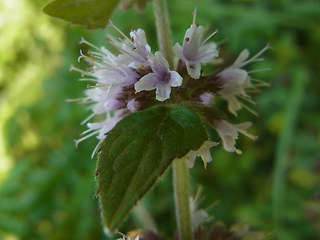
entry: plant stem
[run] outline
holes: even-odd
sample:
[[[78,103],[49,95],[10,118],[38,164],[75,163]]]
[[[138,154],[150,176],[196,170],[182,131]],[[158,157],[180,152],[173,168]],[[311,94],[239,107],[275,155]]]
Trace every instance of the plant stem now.
[[[178,228],[179,238],[181,240],[193,240],[194,238],[193,230],[191,220],[190,208],[189,193],[189,184],[188,171],[185,159],[176,159],[173,163],[173,174],[174,194],[176,209],[176,215]],[[173,60],[172,41],[171,36],[171,32],[168,12],[166,0],[153,0],[156,23],[157,34],[160,51],[167,60],[171,69],[174,67]]]
[[[189,184],[188,171],[185,159],[176,159],[173,163],[173,176],[174,190],[174,194],[176,209],[176,213],[178,228],[179,240],[193,240],[194,236],[191,219],[190,209],[189,192]]]
[[[172,47],[171,30],[169,21],[169,17],[167,5],[166,0],[153,0],[154,10],[154,12],[156,23],[157,36],[160,50],[163,55],[167,60],[171,69],[174,67],[173,62],[173,52]]]

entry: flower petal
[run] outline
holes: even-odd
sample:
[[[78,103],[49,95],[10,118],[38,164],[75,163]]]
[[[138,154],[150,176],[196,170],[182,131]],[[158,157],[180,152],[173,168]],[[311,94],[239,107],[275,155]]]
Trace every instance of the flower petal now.
[[[159,101],[165,101],[165,100],[170,98],[171,88],[170,86],[158,86],[156,92],[156,99]]]
[[[195,79],[199,79],[201,74],[201,64],[198,62],[187,62],[186,64],[188,73],[191,77]]]
[[[222,79],[222,81],[234,83],[239,84],[243,84],[246,82],[248,75],[247,71],[239,69],[234,69],[230,68],[232,69],[227,69],[218,74],[219,77],[219,74]]]
[[[180,59],[187,60],[185,59],[184,58],[182,52],[182,46],[178,43],[177,43],[172,47],[174,48],[172,48],[175,55]]]
[[[157,76],[159,76],[155,73],[150,73],[142,77],[139,81],[134,84],[135,91],[138,92],[142,91],[147,90],[147,91],[152,90],[156,88],[156,84]]]
[[[174,71],[170,71],[171,81],[170,79],[171,84],[169,84],[173,87],[177,87],[182,85],[183,78],[182,78],[178,72]]]
[[[237,67],[243,63],[244,61],[248,59],[249,55],[249,51],[246,49],[244,49],[237,58],[232,66],[233,67]]]

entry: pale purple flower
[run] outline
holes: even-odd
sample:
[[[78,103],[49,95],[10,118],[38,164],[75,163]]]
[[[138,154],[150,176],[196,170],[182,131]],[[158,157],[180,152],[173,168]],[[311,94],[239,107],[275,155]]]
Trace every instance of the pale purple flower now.
[[[218,82],[220,83],[222,88],[216,93],[228,102],[228,110],[236,116],[237,116],[237,111],[243,107],[251,112],[256,115],[256,113],[251,109],[239,100],[238,98],[242,99],[250,103],[255,104],[250,97],[246,92],[246,90],[256,88],[258,85],[263,86],[268,86],[268,84],[262,82],[249,76],[249,72],[241,68],[248,64],[252,62],[264,60],[258,57],[270,47],[268,44],[267,46],[260,51],[260,52],[250,59],[248,59],[249,53],[247,49],[243,50],[238,57],[234,63],[234,64],[217,74],[218,78]],[[262,71],[268,69],[259,69],[261,70],[250,71],[253,72]]]
[[[257,137],[250,134],[246,132],[246,128],[247,129],[252,125],[251,122],[246,122],[239,124],[233,125],[228,122],[224,120],[215,120],[214,123],[215,128],[219,135],[222,140],[224,149],[229,152],[235,152],[239,154],[241,154],[241,150],[235,148],[236,139],[238,138],[239,133],[245,135],[253,140],[257,140]]]
[[[154,71],[142,77],[134,86],[136,92],[148,91],[156,89],[156,99],[159,101],[164,101],[170,98],[171,87],[176,87],[181,86],[183,78],[175,71],[170,71],[168,62],[162,55],[160,52],[156,52],[155,55],[149,54],[149,60],[151,68]]]
[[[201,63],[207,63],[211,61],[218,56],[219,52],[216,44],[212,42],[207,44],[207,42],[217,31],[214,32],[205,39],[203,41],[204,27],[202,26],[198,26],[195,22],[196,11],[195,9],[193,21],[190,28],[186,32],[184,38],[183,44],[182,46],[177,42],[173,48],[173,50],[177,57],[183,61],[186,65],[188,73],[191,77],[195,79],[199,79],[201,72]]]
[[[130,32],[130,38],[128,37],[118,28],[110,21],[110,25],[118,31],[123,37],[121,40],[119,36],[115,39],[110,36],[109,42],[122,53],[118,55],[119,61],[134,69],[145,68],[148,66],[148,54],[151,53],[151,49],[147,42],[146,37],[144,30],[140,29],[134,30],[133,28]]]
[[[79,80],[90,81],[96,84],[92,85],[89,85],[87,90],[85,90],[85,98],[79,100],[82,102],[90,104],[88,108],[93,112],[81,124],[87,123],[88,129],[81,134],[84,136],[77,140],[76,144],[94,135],[101,141],[105,138],[107,132],[109,132],[120,120],[131,112],[137,111],[139,107],[139,103],[134,98],[126,99],[122,97],[125,93],[125,88],[132,88],[139,78],[141,76],[132,68],[120,61],[119,57],[112,54],[110,51],[103,47],[99,48],[82,39],[80,43],[85,43],[93,48],[95,50],[89,52],[89,56],[85,55],[80,51],[80,56],[78,60],[84,59],[92,66],[90,71],[83,71],[72,66],[70,70],[75,70],[81,72],[84,77]],[[99,116],[100,121],[91,121],[95,116]]]

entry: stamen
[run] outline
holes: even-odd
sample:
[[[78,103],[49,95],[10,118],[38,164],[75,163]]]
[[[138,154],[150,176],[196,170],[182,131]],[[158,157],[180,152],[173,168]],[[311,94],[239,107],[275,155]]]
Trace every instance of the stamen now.
[[[115,48],[119,50],[121,52],[125,54],[127,54],[131,56],[133,58],[137,60],[135,61],[141,62],[145,62],[144,56],[141,55],[140,51],[136,51],[135,54],[131,54],[130,51],[125,50],[123,47],[124,46],[120,46],[115,42],[111,42],[110,44]],[[131,41],[130,42],[119,39],[119,41],[120,41],[124,44],[129,48],[135,47]]]
[[[207,37],[202,43],[202,45],[206,43],[212,36],[219,32],[219,30],[217,29]]]
[[[250,98],[246,97],[239,95],[241,96],[237,96],[240,98],[250,103],[255,106],[258,106],[258,104],[252,100]]]
[[[113,47],[114,46],[116,48],[117,48],[123,53],[127,54],[133,58],[137,60],[136,61],[140,62],[144,62],[144,60],[143,55],[142,57],[140,53],[139,55],[139,51],[134,53],[138,53],[138,55],[136,54],[131,54],[130,51],[126,51],[126,50],[122,48],[118,48],[116,45],[111,43]],[[122,43],[124,43],[128,46],[129,45],[125,42]],[[130,45],[129,47],[131,47]]]
[[[103,141],[103,139],[101,139],[95,148],[91,156],[91,159],[93,159],[93,158],[98,151]]]
[[[192,14],[193,16],[193,20],[192,24],[195,24],[197,11],[197,7],[196,6]]]
[[[87,63],[88,61],[90,65],[94,65],[93,64],[95,60],[93,56],[93,55],[89,57],[89,56],[84,55],[82,52],[82,50],[80,50],[80,55],[77,60],[78,60],[79,64],[82,58],[83,59],[87,60]]]
[[[116,27],[110,19],[109,20],[110,26],[111,26],[120,33],[123,37],[129,41],[131,40],[120,30],[120,29]]]
[[[89,72],[87,72],[75,67],[72,65],[71,66],[69,70],[71,72],[72,71],[76,71],[81,73],[82,77],[86,76],[84,75],[89,75],[90,77],[91,73]]]
[[[250,79],[253,81],[259,83],[259,85],[257,84],[254,86],[258,86],[271,87],[271,84],[269,83],[267,83],[258,79],[252,78]]]
[[[222,45],[228,42],[229,42],[229,38],[225,38],[223,39],[215,44],[217,44],[217,46],[218,46]],[[219,47],[218,49],[220,49]]]
[[[81,122],[81,125],[83,125],[88,122],[91,118],[95,116],[95,113],[93,113],[90,115],[85,119]]]
[[[242,151],[239,149],[234,148],[236,153],[240,155],[242,154]]]
[[[97,131],[94,131],[91,133],[77,140],[74,140],[75,142],[76,147],[78,147],[78,144],[83,141],[92,136],[97,135],[95,134],[99,133],[100,130],[95,130]],[[92,130],[91,128],[90,130]]]
[[[87,41],[82,37],[81,38],[81,39],[79,43],[81,44],[84,43],[93,48],[96,49],[101,52],[101,49]]]
[[[66,99],[66,102],[81,102],[85,99],[83,98],[80,98],[76,99]]]
[[[196,60],[199,60],[209,55],[217,54],[218,56],[219,52],[220,51],[214,50],[216,51],[207,52],[199,56],[197,56]]]
[[[266,45],[266,46],[255,55],[250,59],[249,59],[241,64],[240,66],[239,64],[239,68],[240,68],[250,63],[251,62],[255,61],[257,58],[267,50],[271,48],[272,48],[269,43]]]
[[[87,81],[98,82],[99,80],[98,79],[90,78],[80,78],[79,81]]]
[[[242,103],[241,105],[247,110],[251,113],[257,117],[261,116],[256,112],[244,104]]]
[[[261,68],[263,69],[259,69],[248,71],[248,73],[253,73],[257,72],[268,71],[272,70],[272,68]]]

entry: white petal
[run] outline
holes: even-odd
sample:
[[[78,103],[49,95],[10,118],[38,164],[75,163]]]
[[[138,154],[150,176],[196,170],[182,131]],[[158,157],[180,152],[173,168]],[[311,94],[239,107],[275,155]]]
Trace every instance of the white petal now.
[[[170,71],[171,79],[171,86],[173,87],[177,87],[182,85],[183,78],[180,75],[180,74],[175,71]]]
[[[146,43],[145,48],[147,52],[147,53],[151,53],[151,48],[149,44],[147,44]]]
[[[165,101],[165,100],[170,98],[171,88],[170,86],[158,86],[156,92],[156,99],[159,101]]]
[[[246,122],[239,124],[235,125],[240,133],[246,136],[255,141],[258,137],[250,134],[246,131],[245,130],[249,128],[252,124],[251,122]]]
[[[182,46],[178,43],[177,43],[172,47],[174,48],[172,48],[175,55],[180,59],[184,60],[184,58],[182,52]]]
[[[186,164],[188,168],[193,168],[195,161],[197,157],[197,152],[192,150],[186,155]]]
[[[243,63],[249,56],[249,51],[246,49],[244,49],[237,58],[232,66],[235,67],[236,67]]]
[[[157,74],[155,73],[150,73],[142,77],[139,81],[134,84],[135,91],[138,92],[145,90],[147,90],[147,91],[155,89],[156,87],[155,83],[156,83],[157,78]]]
[[[156,55],[149,54],[148,57],[150,59],[150,63],[153,70],[155,72],[159,73],[161,76],[163,73],[164,72],[168,72],[169,70],[169,65],[166,59],[162,56],[161,52],[158,51],[154,54]]]
[[[241,108],[242,110],[242,105],[240,101],[233,95],[223,95],[222,98],[226,100],[228,103],[228,111],[235,115],[236,117],[237,115],[237,113],[236,112],[240,110]]]
[[[221,136],[220,134],[221,139],[222,137],[223,145],[224,149],[229,152],[234,152],[236,151],[237,153],[237,149],[234,147],[235,143],[235,138],[232,137],[228,135],[223,135]]]
[[[244,122],[242,123],[234,125],[239,129],[237,130],[245,130],[251,127],[252,125],[252,123],[250,122]]]
[[[187,69],[188,73],[191,77],[195,79],[199,79],[201,74],[201,64],[198,62],[187,62],[186,65],[187,65]]]
[[[245,83],[248,76],[248,75],[247,71],[239,69],[227,69],[221,72],[222,73],[217,75],[220,76],[223,80],[224,81],[232,82],[238,84],[243,84]]]
[[[140,29],[138,29],[135,31],[131,31],[130,33],[130,37],[133,37],[135,42],[136,41],[137,41],[143,45],[147,45],[146,35],[145,34],[144,30],[143,30],[139,28]]]
[[[187,160],[186,161],[187,166],[188,168],[192,168],[197,157],[198,156],[202,158],[204,165],[205,169],[207,164],[207,163],[212,161],[212,157],[211,154],[210,149],[215,146],[219,144],[216,142],[209,141],[207,140],[202,144],[198,150],[192,150],[185,156]]]
[[[208,43],[200,47],[199,53],[197,57],[197,61],[204,63],[210,62],[215,58],[219,56],[219,52],[217,49],[217,44],[213,42],[209,43]]]
[[[199,50],[201,45],[201,41],[203,33],[203,27],[201,26],[197,26],[194,24],[192,24],[190,28],[187,31],[184,39],[183,46],[183,54],[186,59],[190,61],[194,61],[196,60],[199,53]]]
[[[213,122],[217,130],[220,135],[229,135],[236,138],[237,136],[238,138],[237,128],[235,126],[224,120],[217,120]]]

